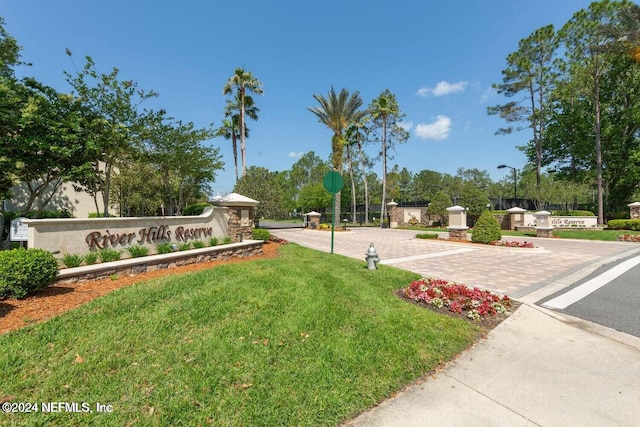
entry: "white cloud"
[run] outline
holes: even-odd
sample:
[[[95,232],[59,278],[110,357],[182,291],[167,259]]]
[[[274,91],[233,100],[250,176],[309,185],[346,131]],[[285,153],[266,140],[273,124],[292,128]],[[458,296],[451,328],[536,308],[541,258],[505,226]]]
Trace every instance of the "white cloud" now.
[[[289,152],[288,155],[291,158],[299,158],[305,153],[301,151],[299,152]]]
[[[417,95],[425,97],[432,93],[435,96],[441,96],[464,91],[468,83],[466,81],[462,81],[455,83],[449,83],[445,81],[441,81],[433,88],[422,87],[417,91]]]
[[[436,117],[435,121],[429,124],[419,123],[415,128],[415,135],[422,139],[432,139],[438,141],[448,138],[451,128],[452,122],[450,118],[444,115],[440,115]]]
[[[482,103],[486,102],[492,97],[497,94],[496,90],[492,87],[489,87],[482,92],[480,102]]]
[[[402,122],[398,123],[398,126],[402,128],[407,131],[410,131],[413,126],[413,123],[409,121],[410,122]]]

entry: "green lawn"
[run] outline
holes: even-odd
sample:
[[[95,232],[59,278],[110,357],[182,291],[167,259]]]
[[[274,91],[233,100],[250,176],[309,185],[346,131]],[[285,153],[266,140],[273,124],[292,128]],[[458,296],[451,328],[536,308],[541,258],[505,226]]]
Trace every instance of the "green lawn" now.
[[[12,402],[88,402],[94,413],[39,413],[0,415],[0,423],[20,425],[93,425],[108,426],[141,425],[161,426],[172,425],[268,426],[279,425],[337,425],[379,402],[467,348],[480,333],[479,327],[399,300],[392,292],[419,277],[411,273],[383,265],[376,272],[365,269],[365,262],[314,251],[292,244],[281,247],[282,257],[221,266],[190,274],[169,276],[124,288],[50,321],[0,336],[0,399],[11,397]],[[113,405],[113,413],[95,413],[96,403]]]

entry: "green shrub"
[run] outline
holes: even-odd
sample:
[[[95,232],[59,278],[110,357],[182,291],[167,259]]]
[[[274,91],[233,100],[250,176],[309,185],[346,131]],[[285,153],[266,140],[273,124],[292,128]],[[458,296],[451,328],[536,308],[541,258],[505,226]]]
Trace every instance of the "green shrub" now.
[[[205,202],[206,203],[199,203],[187,206],[183,209],[182,214],[182,215],[187,216],[196,216],[202,214],[202,213],[207,206],[211,206],[210,204]]]
[[[192,244],[193,248],[198,249],[200,248],[204,248],[206,246],[204,242],[197,240],[195,241],[193,241]]]
[[[270,232],[268,231],[269,230],[256,228],[252,230],[252,236],[254,240],[259,240],[268,241],[270,237]]]
[[[178,250],[181,251],[185,251],[191,249],[191,243],[189,242],[185,242],[178,245]]]
[[[131,257],[134,258],[147,256],[149,252],[149,248],[141,245],[135,245],[127,248],[128,251]]]
[[[554,216],[596,216],[593,212],[585,210],[558,210],[552,212],[553,217]]]
[[[438,238],[438,234],[436,233],[424,233],[422,234],[418,234],[417,233],[416,238],[423,239],[434,239]]]
[[[233,241],[232,240],[230,236],[226,236],[226,238],[225,236],[222,242],[222,244],[229,244]]]
[[[65,254],[62,258],[62,262],[67,268],[71,268],[78,267],[82,264],[83,260],[83,257],[79,255],[75,254]]]
[[[47,251],[39,249],[16,249],[8,251],[0,251],[0,297],[22,298],[53,283],[57,275],[58,267],[57,261],[51,253]]]
[[[209,240],[209,245],[212,246],[217,246],[219,244],[218,239],[217,237],[211,237]]]
[[[120,260],[121,256],[121,252],[117,250],[108,248],[106,248],[99,251],[98,255],[102,263],[103,263]]]
[[[607,225],[608,229],[613,230],[625,230],[640,231],[640,219],[619,219],[617,220],[612,220],[608,221]]]
[[[101,218],[106,217],[101,213],[91,212],[88,214],[88,218]],[[114,214],[109,214],[110,215],[107,217],[111,217],[112,218],[117,216]]]
[[[472,242],[478,242],[487,244],[494,241],[500,240],[502,236],[499,223],[498,222],[490,211],[484,211],[480,216],[475,224],[472,235]]]
[[[92,265],[96,263],[98,258],[98,253],[96,252],[90,252],[84,255],[84,261],[86,265]]]
[[[167,242],[160,244],[158,244],[156,248],[158,254],[166,254],[171,252],[172,250],[171,243]]]

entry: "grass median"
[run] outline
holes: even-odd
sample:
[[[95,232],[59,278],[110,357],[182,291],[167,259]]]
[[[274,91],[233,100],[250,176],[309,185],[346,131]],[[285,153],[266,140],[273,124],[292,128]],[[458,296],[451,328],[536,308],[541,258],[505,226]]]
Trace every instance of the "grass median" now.
[[[54,413],[2,414],[0,423],[23,425],[192,425],[337,425],[379,402],[467,348],[481,332],[478,327],[458,319],[443,316],[395,297],[393,291],[418,278],[415,274],[383,265],[376,272],[365,269],[365,262],[314,251],[292,244],[281,247],[281,257],[215,267],[204,271],[158,279],[123,288],[52,320],[0,336],[0,400],[15,402],[87,402],[92,413]],[[97,413],[97,404],[112,405],[112,413]]]

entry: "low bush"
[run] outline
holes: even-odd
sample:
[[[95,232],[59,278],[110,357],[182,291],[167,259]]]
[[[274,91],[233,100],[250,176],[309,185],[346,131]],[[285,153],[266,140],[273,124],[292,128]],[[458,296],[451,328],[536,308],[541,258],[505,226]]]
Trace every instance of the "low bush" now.
[[[47,251],[39,249],[15,249],[8,251],[0,251],[0,297],[22,298],[53,283],[57,275],[58,267],[57,261],[51,253]]]
[[[182,215],[187,216],[196,216],[202,214],[206,206],[211,206],[210,204],[205,202],[206,203],[199,203],[187,206],[183,209],[182,214]]]
[[[500,240],[502,236],[499,223],[490,211],[486,210],[481,214],[473,228],[472,237],[472,241],[482,243],[488,244],[496,240]]]
[[[65,254],[62,258],[62,262],[67,268],[71,268],[78,267],[82,264],[83,260],[83,257],[79,255],[75,254]]]
[[[205,243],[199,240],[195,240],[197,241],[193,241],[192,244],[193,248],[197,249],[202,248],[204,248],[206,246]]]
[[[102,263],[103,263],[120,260],[121,256],[121,252],[117,250],[108,248],[104,248],[106,249],[103,249],[98,252],[98,256],[100,259]]]
[[[269,231],[265,229],[262,229],[256,228],[252,230],[252,236],[254,240],[259,240],[268,241],[271,235]]]
[[[172,252],[172,250],[171,243],[167,242],[163,243],[156,246],[156,249],[158,254],[167,254],[171,252]]]
[[[225,236],[222,242],[222,244],[228,244],[232,243],[232,240],[230,236],[226,236],[226,238]]]
[[[607,226],[609,230],[625,230],[640,231],[640,219],[620,219],[616,220],[612,220],[608,221]]]
[[[85,254],[83,258],[86,265],[92,265],[96,263],[98,258],[98,253],[96,252],[90,252],[86,254]]]
[[[180,243],[178,246],[178,250],[181,251],[185,251],[191,249],[191,243],[189,242],[183,242],[185,243]]]
[[[416,238],[421,239],[434,239],[438,238],[438,234],[436,233],[421,233],[423,234],[418,234],[417,233]]]
[[[219,244],[218,239],[217,237],[211,237],[209,240],[209,245],[212,246],[217,246]]]
[[[127,248],[128,251],[131,257],[134,258],[147,256],[149,253],[149,248],[141,245],[135,245]]]

